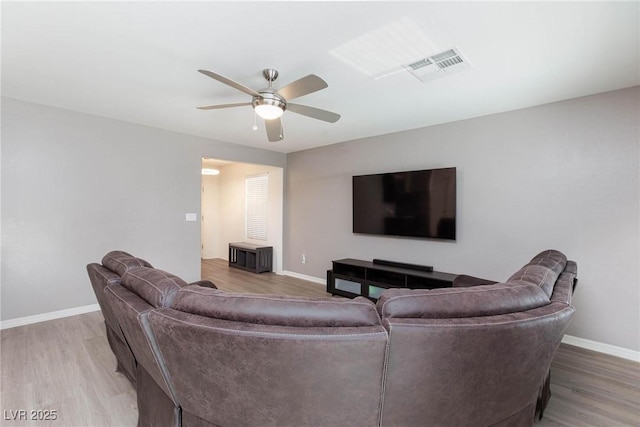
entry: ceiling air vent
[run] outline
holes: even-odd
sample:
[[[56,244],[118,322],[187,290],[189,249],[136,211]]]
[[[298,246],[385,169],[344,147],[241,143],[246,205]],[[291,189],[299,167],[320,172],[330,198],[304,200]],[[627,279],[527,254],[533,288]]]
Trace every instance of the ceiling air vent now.
[[[429,57],[423,58],[408,64],[403,65],[404,68],[421,81],[425,82],[464,70],[470,68],[470,64],[463,56],[457,48],[453,48],[441,53],[436,54]]]

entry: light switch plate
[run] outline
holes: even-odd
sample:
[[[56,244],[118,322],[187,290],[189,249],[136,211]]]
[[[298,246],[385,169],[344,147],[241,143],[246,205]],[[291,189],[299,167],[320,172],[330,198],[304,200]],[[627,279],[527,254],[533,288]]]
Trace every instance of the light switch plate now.
[[[197,221],[197,213],[186,213],[185,216],[185,220],[188,221]]]

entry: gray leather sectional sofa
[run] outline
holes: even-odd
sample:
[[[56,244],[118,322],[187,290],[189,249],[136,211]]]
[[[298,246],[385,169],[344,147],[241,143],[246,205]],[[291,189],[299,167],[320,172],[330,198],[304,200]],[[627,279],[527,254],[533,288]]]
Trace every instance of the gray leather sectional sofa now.
[[[571,299],[577,266],[558,251],[550,250],[541,253],[503,284],[459,275],[452,288],[429,290],[388,289],[375,304],[367,299],[308,298],[231,293],[218,290],[209,281],[190,284],[171,274],[154,268],[147,262],[122,251],[109,252],[101,262],[87,265],[91,282],[104,315],[109,343],[118,361],[117,370],[128,377],[137,390],[140,426],[490,426],[532,426],[537,402],[554,354],[573,314]]]

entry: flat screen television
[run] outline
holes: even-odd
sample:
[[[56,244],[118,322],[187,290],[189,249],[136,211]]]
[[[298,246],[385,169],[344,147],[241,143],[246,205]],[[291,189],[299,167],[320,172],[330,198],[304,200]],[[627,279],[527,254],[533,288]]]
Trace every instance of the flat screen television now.
[[[353,233],[454,240],[456,236],[456,167],[448,168],[353,176]]]

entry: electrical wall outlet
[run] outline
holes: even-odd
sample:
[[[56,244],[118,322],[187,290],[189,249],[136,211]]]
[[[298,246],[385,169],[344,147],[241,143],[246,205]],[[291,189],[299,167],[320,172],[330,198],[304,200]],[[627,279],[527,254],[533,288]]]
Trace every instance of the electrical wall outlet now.
[[[306,263],[306,255],[303,253],[301,256],[301,263],[304,264]]]

